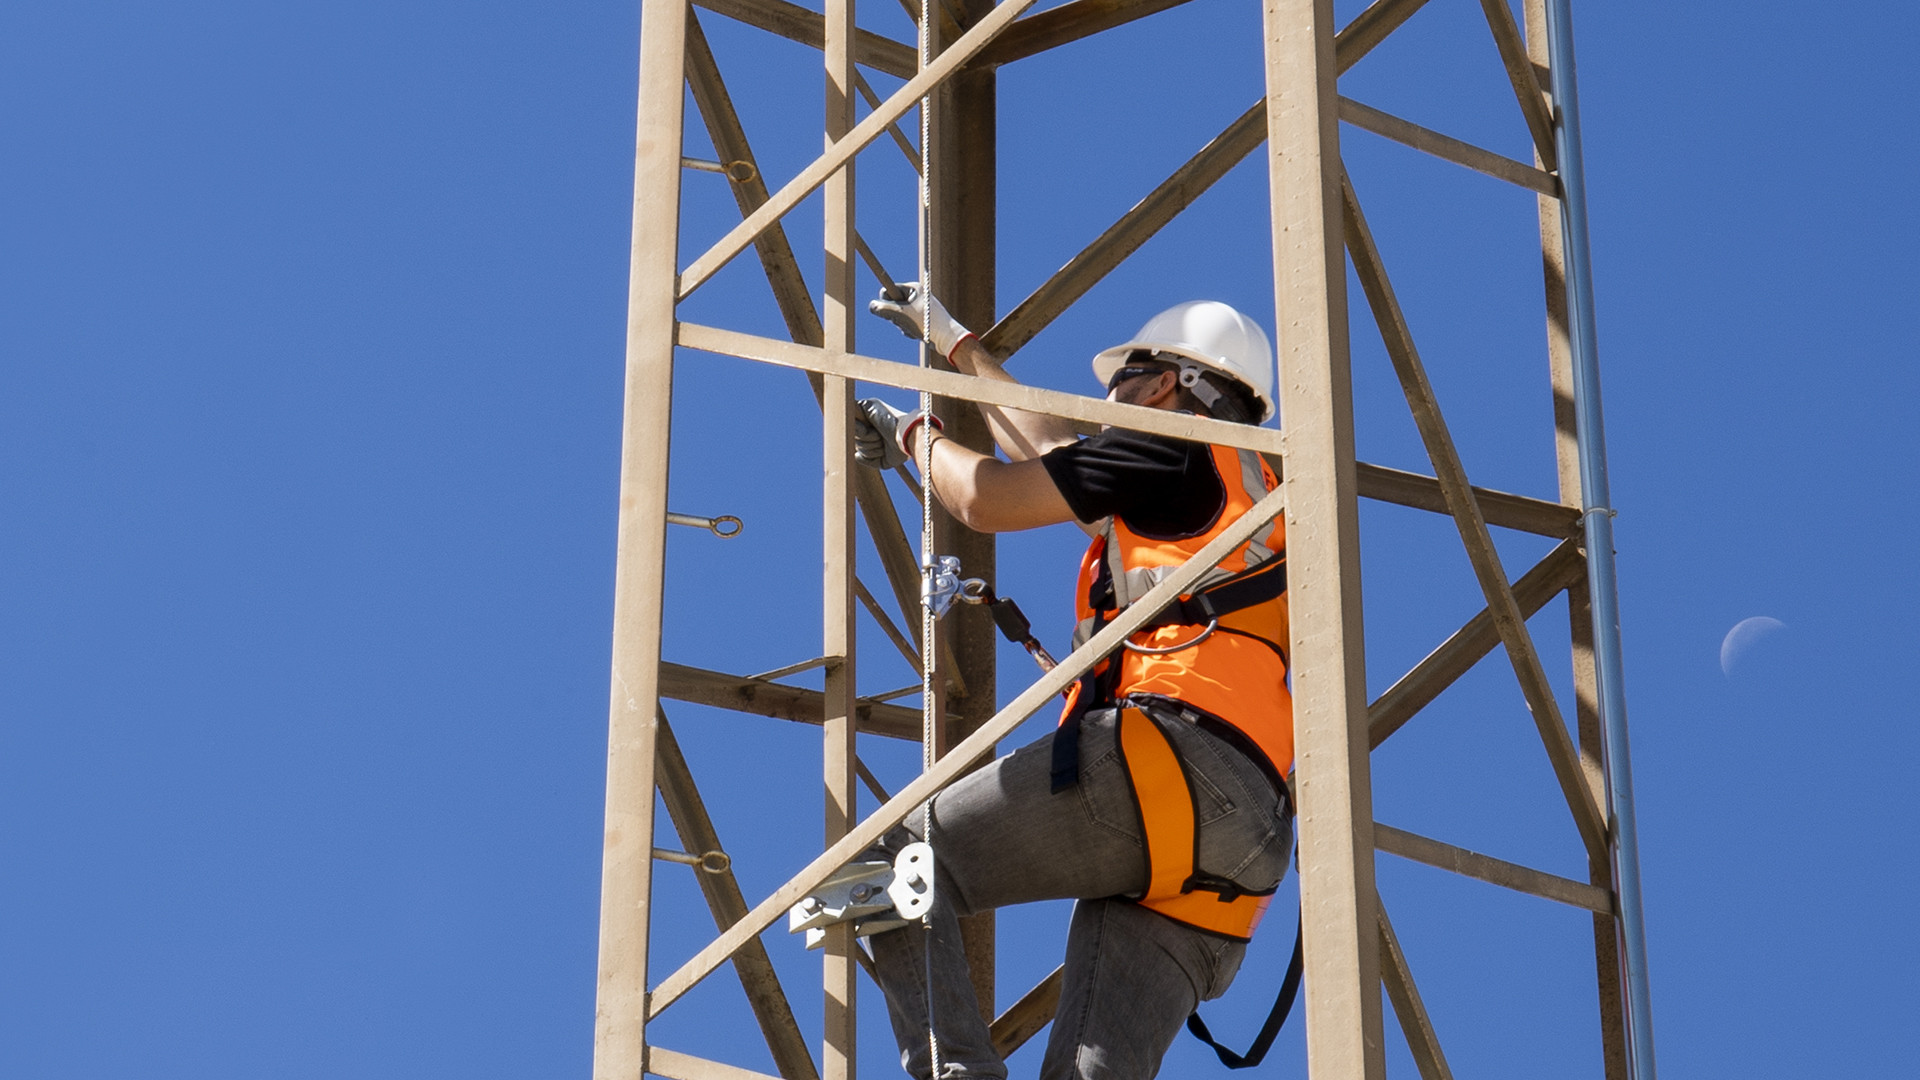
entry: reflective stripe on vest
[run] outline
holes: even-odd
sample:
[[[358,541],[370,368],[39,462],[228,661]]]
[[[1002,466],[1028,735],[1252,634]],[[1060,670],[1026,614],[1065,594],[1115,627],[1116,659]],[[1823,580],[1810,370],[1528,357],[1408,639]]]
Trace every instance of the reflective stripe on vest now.
[[[1225,893],[1195,888],[1197,847],[1197,811],[1191,787],[1181,762],[1161,724],[1138,708],[1124,708],[1118,715],[1117,742],[1142,821],[1148,864],[1148,886],[1138,902],[1149,909],[1187,925],[1240,940],[1249,940],[1271,899],[1271,890],[1265,895],[1238,894],[1229,898]]]

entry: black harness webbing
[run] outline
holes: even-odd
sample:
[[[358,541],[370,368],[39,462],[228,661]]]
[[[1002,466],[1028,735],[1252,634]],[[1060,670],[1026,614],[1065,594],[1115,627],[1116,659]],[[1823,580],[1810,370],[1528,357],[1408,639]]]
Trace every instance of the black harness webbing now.
[[[1268,560],[1201,591],[1172,603],[1158,616],[1141,629],[1151,629],[1167,625],[1203,625],[1226,615],[1277,599],[1287,590],[1286,559],[1282,557]]]
[[[1187,1028],[1194,1036],[1212,1048],[1223,1065],[1229,1069],[1236,1070],[1254,1067],[1262,1062],[1291,1012],[1303,975],[1303,925],[1297,927],[1295,944],[1278,996],[1266,1020],[1245,1054],[1237,1054],[1215,1040],[1197,1011],[1187,1018]]]
[[[1069,690],[1068,703],[1062,720],[1054,733],[1051,748],[1051,780],[1050,793],[1058,794],[1076,785],[1079,777],[1079,745],[1083,718],[1098,695],[1097,676],[1090,672],[1079,679]]]

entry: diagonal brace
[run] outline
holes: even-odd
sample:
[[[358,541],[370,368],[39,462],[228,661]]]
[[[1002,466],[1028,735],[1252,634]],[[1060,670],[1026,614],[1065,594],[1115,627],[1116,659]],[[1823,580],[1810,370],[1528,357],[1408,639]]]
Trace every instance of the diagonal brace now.
[[[1488,609],[1483,609],[1399,680],[1369,706],[1369,745],[1374,750],[1495,648],[1501,640]],[[1560,592],[1584,585],[1585,565],[1576,539],[1564,541],[1513,584],[1513,594],[1524,616],[1530,617]]]
[[[677,297],[682,301],[770,226],[792,209],[915,105],[977,53],[1036,0],[1004,0],[989,14],[840,139],[681,273]]]
[[[1259,146],[1266,139],[1265,101],[1263,97],[1009,312],[981,337],[982,345],[1003,361],[1021,348]],[[1340,73],[1349,69],[1422,7],[1427,0],[1377,0],[1338,33],[1334,43],[1336,68]]]
[[[816,1066],[763,944],[756,937],[733,956],[733,963],[780,1074],[787,1080],[818,1080]],[[669,815],[687,851],[724,850],[663,708],[658,713],[656,782]],[[718,928],[723,931],[747,913],[746,902],[730,867],[716,874],[702,872],[695,875]]]
[[[1524,42],[1506,0],[1481,0],[1481,4],[1505,69],[1517,98],[1540,160],[1550,168],[1556,167],[1557,160],[1552,120],[1549,114],[1545,95],[1536,76]]]
[[[1429,1015],[1420,997],[1407,961],[1385,910],[1376,893],[1376,908],[1381,947],[1382,979],[1422,1080],[1453,1080]]]
[[[658,1016],[747,942],[763,932],[801,898],[954,781],[971,771],[1022,723],[1154,617],[1160,611],[1285,508],[1284,487],[1263,497],[1250,510],[1048,673],[1035,682],[886,803],[658,985],[649,996],[648,1020]]]
[[[919,574],[916,560],[883,477],[868,470],[859,470],[854,480],[859,506],[895,599],[903,612],[918,609]],[[689,11],[686,54],[687,81],[715,148],[726,159],[755,163],[755,158],[714,57],[695,16]],[[776,221],[754,240],[767,280],[793,342],[818,348],[824,342],[822,323],[783,227]],[[752,178],[732,185],[743,218],[764,204],[769,196],[756,164]],[[821,393],[820,376],[809,372],[816,399]],[[909,619],[908,628],[918,646],[919,622]],[[943,650],[943,665],[950,671],[958,671],[947,654],[951,648]]]
[[[1346,243],[1360,280],[1479,583],[1570,810],[1591,855],[1608,851],[1607,822],[1584,778],[1577,753],[1479,507],[1367,225],[1349,179],[1342,177]]]

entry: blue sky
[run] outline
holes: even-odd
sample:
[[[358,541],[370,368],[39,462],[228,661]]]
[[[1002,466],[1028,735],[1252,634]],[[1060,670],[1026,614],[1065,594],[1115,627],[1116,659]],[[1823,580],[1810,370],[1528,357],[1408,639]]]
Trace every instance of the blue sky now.
[[[590,1055],[637,23],[634,4],[74,3],[0,13],[0,866],[0,1075],[32,1077],[585,1075]],[[1916,166],[1911,12],[1897,4],[1680,6],[1582,4],[1576,13],[1659,1057],[1669,1076],[1896,1075],[1920,988],[1906,909],[1920,878],[1910,847],[1914,609],[1915,210],[1899,193]],[[1254,100],[1260,86],[1256,5],[1200,0],[1120,32],[1002,69],[1000,306],[1010,306]],[[1532,196],[1347,128],[1345,155],[1471,474],[1487,486],[1551,497],[1553,478]],[[688,354],[677,374],[672,507],[746,519],[743,537],[672,536],[668,659],[747,673],[818,654],[817,414],[797,375]],[[1599,1075],[1587,923],[1580,913],[1381,856],[1381,888],[1454,1068],[1463,1076]],[[1375,756],[1379,819],[1558,873],[1579,873],[1579,849],[1505,661],[1493,656]],[[1256,154],[1015,359],[1022,379],[1089,391],[1084,359],[1171,302],[1217,296],[1272,322],[1263,170]],[[805,862],[820,822],[811,730],[680,706],[670,712],[752,899]],[[1436,0],[1342,82],[1349,96],[1516,157],[1528,146],[1476,4]],[[1363,513],[1369,683],[1376,694],[1480,605],[1447,521],[1372,504]],[[778,183],[818,152],[818,54],[703,14],[765,172]],[[1354,362],[1361,457],[1424,470],[1420,447],[1356,288]],[[1049,643],[1064,642],[1075,533],[1057,530],[1004,542],[1000,574]],[[912,263],[912,177],[884,141],[860,158],[861,228],[897,275]],[[724,972],[666,1015],[663,1044],[766,1067]],[[1065,911],[1056,905],[1002,917],[1003,1005],[1057,962]],[[686,318],[775,335],[780,321],[750,259],[727,268],[686,305]],[[660,973],[697,949],[710,925],[683,867],[659,868]],[[1264,1010],[1290,942],[1267,932],[1213,1026],[1241,1043]],[[687,173],[684,262],[738,219],[721,178]],[[766,939],[809,1029],[819,1011],[812,958],[776,932]],[[866,987],[862,1069],[896,1076],[877,993]],[[863,690],[912,681],[867,622]],[[1564,695],[1565,609],[1553,604],[1533,624]],[[1783,622],[1722,672],[1722,637],[1754,615]],[[787,221],[816,289],[819,200]],[[894,788],[918,766],[913,747],[862,748]],[[861,351],[908,359],[892,328],[866,321]],[[1544,552],[1537,538],[1501,537],[1510,573]],[[897,5],[870,3],[862,24],[906,38]],[[1268,1071],[1300,1071],[1298,1031],[1283,1039]],[[1167,1075],[1213,1068],[1184,1040]],[[1388,1018],[1391,1068],[1412,1069]],[[1028,670],[1005,652],[1003,694]]]

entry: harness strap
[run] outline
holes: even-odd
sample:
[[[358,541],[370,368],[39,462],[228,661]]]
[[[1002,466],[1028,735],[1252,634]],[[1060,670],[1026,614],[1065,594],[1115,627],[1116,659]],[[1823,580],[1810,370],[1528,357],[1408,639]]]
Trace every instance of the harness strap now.
[[[1219,583],[1176,601],[1141,629],[1153,629],[1161,626],[1187,624],[1202,625],[1233,613],[1278,599],[1287,589],[1286,562],[1283,556],[1242,571]]]
[[[1235,1053],[1215,1040],[1197,1011],[1188,1017],[1186,1026],[1190,1033],[1213,1049],[1223,1065],[1229,1069],[1236,1070],[1254,1067],[1262,1062],[1291,1012],[1303,975],[1303,926],[1297,926],[1295,944],[1278,996],[1267,1018],[1245,1054]]]
[[[1079,745],[1083,719],[1097,696],[1094,673],[1088,672],[1070,687],[1063,717],[1054,733],[1051,748],[1051,794],[1058,794],[1076,785],[1079,778]]]
[[[1197,817],[1185,771],[1166,734],[1145,711],[1135,708],[1123,708],[1118,717],[1117,744],[1140,811],[1148,869],[1148,885],[1140,900],[1146,902],[1170,899],[1190,891],[1189,884],[1194,878],[1198,841]]]

